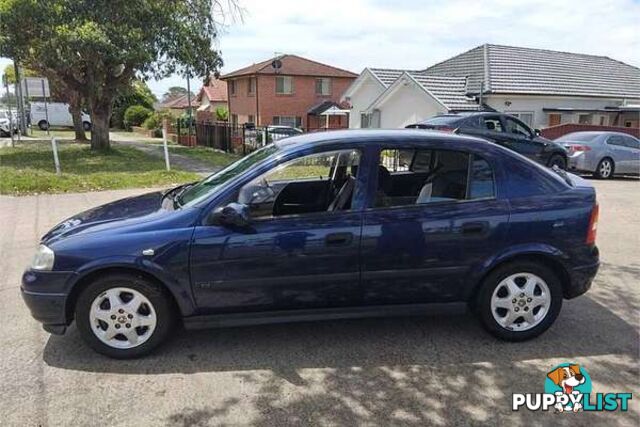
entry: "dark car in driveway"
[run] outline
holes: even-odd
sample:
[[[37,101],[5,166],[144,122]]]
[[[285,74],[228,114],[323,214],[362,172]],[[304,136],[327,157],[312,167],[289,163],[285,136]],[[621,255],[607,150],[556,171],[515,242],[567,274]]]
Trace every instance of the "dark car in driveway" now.
[[[428,131],[397,130],[393,131],[342,131],[308,134],[284,139],[250,154],[204,180],[165,191],[124,199],[86,211],[59,224],[44,236],[31,266],[23,273],[22,294],[34,317],[51,333],[62,334],[74,319],[83,339],[97,351],[118,359],[143,355],[165,340],[178,324],[188,328],[392,315],[413,315],[471,307],[487,330],[502,339],[518,341],[535,337],[550,327],[558,315],[563,301],[587,292],[600,264],[595,239],[598,211],[594,187],[579,177],[543,167],[496,144],[475,138]]]
[[[543,165],[550,167],[556,166],[561,169],[567,169],[568,153],[562,145],[540,136],[538,130],[533,130],[517,118],[507,114],[492,112],[462,112],[464,113],[438,115],[418,123],[408,125],[407,128],[430,129],[480,137],[490,140],[519,153]]]

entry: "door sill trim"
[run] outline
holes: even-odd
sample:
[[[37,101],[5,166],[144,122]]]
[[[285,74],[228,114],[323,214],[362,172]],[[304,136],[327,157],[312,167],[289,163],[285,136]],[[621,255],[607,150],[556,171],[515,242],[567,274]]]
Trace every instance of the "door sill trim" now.
[[[186,329],[199,329],[256,325],[265,324],[288,323],[327,320],[356,319],[362,318],[383,317],[426,316],[444,314],[460,314],[466,312],[469,306],[464,302],[453,302],[449,303],[407,304],[357,307],[285,310],[262,312],[236,313],[192,316],[183,318],[183,324]]]

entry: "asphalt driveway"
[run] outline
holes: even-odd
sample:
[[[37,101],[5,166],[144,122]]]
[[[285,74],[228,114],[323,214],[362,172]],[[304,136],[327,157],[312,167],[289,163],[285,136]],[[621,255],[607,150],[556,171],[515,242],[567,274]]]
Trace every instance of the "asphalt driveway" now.
[[[337,321],[183,332],[151,357],[133,361],[112,361],[85,348],[74,326],[63,337],[50,336],[31,318],[19,295],[20,274],[37,246],[38,237],[57,222],[81,210],[145,190],[25,197],[0,197],[0,424],[22,426],[77,425],[277,425],[487,425],[639,425],[640,408],[639,331],[640,319],[640,183],[636,180],[595,181],[602,209],[598,239],[603,265],[591,293],[566,303],[556,325],[539,339],[521,344],[501,343],[485,333],[471,315],[439,317]],[[595,392],[634,392],[629,412],[564,414],[511,411],[511,393],[542,392],[546,372],[559,362],[576,362],[589,371]]]

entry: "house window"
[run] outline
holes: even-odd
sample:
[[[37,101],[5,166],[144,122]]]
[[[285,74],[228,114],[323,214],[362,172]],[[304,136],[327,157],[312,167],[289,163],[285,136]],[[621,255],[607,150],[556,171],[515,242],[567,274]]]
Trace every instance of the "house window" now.
[[[578,117],[578,123],[581,124],[592,124],[593,115],[591,114],[580,114]]]
[[[228,83],[229,91],[230,95],[235,96],[236,94],[236,81],[234,80],[230,80]]]
[[[366,113],[361,113],[361,123],[360,127],[363,128],[369,128],[370,124],[370,115]]]
[[[325,96],[327,96],[331,94],[331,79],[329,78],[317,78],[315,82],[315,91],[316,95]]]
[[[508,114],[513,116],[517,118],[528,126],[533,128],[533,116],[534,116],[533,112],[505,112]]]
[[[253,95],[255,94],[256,86],[256,79],[254,78],[249,78],[248,81],[248,87],[247,94],[249,95]]]
[[[247,123],[255,124],[255,116],[253,115],[248,115],[248,118]]]
[[[290,76],[276,76],[276,94],[293,94],[293,78]]]
[[[274,116],[272,121],[273,125],[277,125],[284,126],[294,127],[298,128],[302,125],[301,121],[301,117],[297,116]]]

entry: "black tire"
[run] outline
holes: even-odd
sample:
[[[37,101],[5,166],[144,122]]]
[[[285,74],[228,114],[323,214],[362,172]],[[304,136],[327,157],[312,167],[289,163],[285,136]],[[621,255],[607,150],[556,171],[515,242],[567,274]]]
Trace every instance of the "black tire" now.
[[[486,330],[499,339],[516,342],[531,339],[546,331],[555,321],[561,309],[563,300],[562,285],[555,272],[541,263],[530,261],[516,261],[498,267],[486,277],[481,286],[476,303],[475,310]],[[509,330],[499,324],[492,314],[491,301],[494,291],[501,281],[510,276],[518,273],[531,273],[545,281],[551,296],[550,306],[545,317],[537,325],[530,329],[519,331]]]
[[[609,179],[613,177],[615,170],[615,164],[613,160],[609,157],[605,157],[599,162],[595,172],[594,173],[594,177],[601,179]],[[607,163],[609,167],[607,169]]]
[[[567,166],[567,164],[566,160],[563,156],[558,154],[555,154],[551,156],[551,157],[548,164],[548,167],[552,168],[555,166],[563,170],[566,170]]]
[[[91,123],[89,122],[84,121],[83,124],[83,129],[86,131],[90,131],[91,129]]]
[[[140,357],[149,353],[167,339],[175,324],[176,315],[174,306],[166,290],[157,284],[142,277],[130,274],[107,274],[90,283],[78,298],[75,309],[75,318],[78,329],[84,341],[97,352],[116,359],[128,359]],[[156,315],[156,326],[150,337],[143,343],[133,348],[123,349],[110,346],[100,340],[93,331],[90,319],[90,311],[94,300],[107,290],[118,287],[124,287],[132,289],[144,295],[152,304]]]
[[[41,120],[38,124],[39,129],[45,131],[47,130],[49,126],[47,121],[45,120]]]

